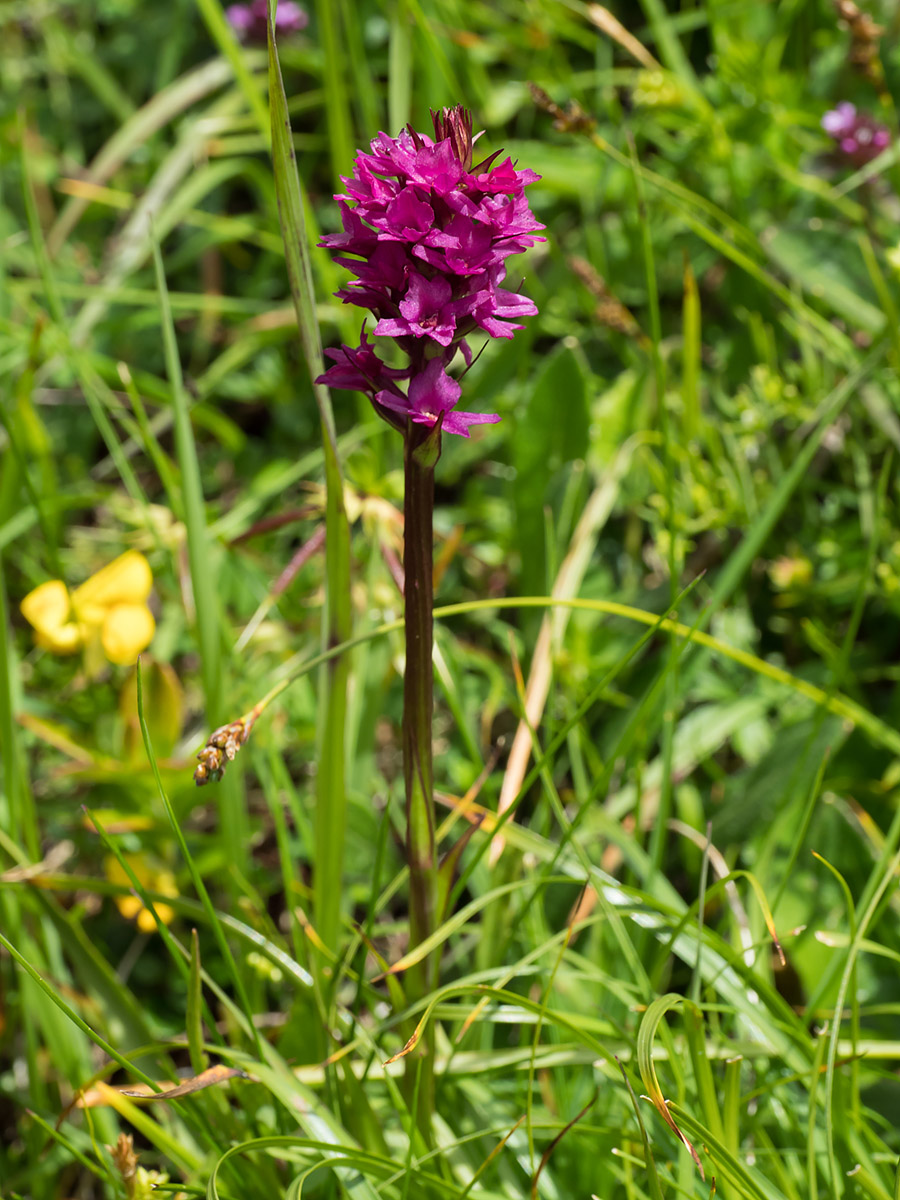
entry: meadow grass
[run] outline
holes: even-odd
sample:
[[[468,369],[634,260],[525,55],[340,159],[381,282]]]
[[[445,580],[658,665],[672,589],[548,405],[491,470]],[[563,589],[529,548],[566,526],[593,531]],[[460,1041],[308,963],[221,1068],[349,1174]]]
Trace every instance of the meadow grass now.
[[[899,447],[900,151],[852,162],[821,129],[822,113],[847,99],[894,131],[900,64],[890,6],[870,10],[887,32],[867,42],[823,2],[590,5],[571,0],[317,0],[307,29],[268,48],[237,42],[220,1],[10,4],[1,11],[0,250],[0,1196],[33,1200],[146,1196],[419,1198],[898,1198],[898,983],[900,516],[892,454]],[[464,379],[465,408],[501,412],[502,422],[445,448],[437,469],[434,747],[438,847],[458,857],[443,919],[421,944],[410,944],[400,745],[403,656],[401,443],[360,397],[315,386],[324,346],[359,340],[358,314],[332,297],[345,274],[316,243],[340,222],[332,195],[359,145],[459,101],[473,109],[486,153],[502,147],[543,177],[528,193],[549,238],[518,269],[541,312],[510,342],[488,344]],[[156,633],[138,671],[41,650],[18,609],[26,593],[51,578],[74,587],[130,547],[153,567]],[[196,790],[193,757],[214,727],[251,715],[254,730],[221,781]],[[429,955],[441,972],[424,996],[410,982]],[[419,1094],[434,1075],[434,1120],[423,1130]],[[123,1158],[123,1133],[140,1154],[138,1171]]]

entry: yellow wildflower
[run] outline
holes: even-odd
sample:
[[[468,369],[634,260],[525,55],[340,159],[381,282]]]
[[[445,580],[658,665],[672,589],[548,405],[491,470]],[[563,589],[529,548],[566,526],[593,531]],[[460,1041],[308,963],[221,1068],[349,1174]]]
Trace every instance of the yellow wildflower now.
[[[93,660],[100,654],[116,665],[131,665],[149,644],[155,631],[155,622],[147,603],[152,586],[152,574],[146,558],[136,551],[128,551],[103,568],[70,593],[63,581],[53,580],[40,585],[24,598],[20,606],[21,612],[34,628],[36,643],[56,654],[72,654],[85,647]]]
[[[144,854],[131,854],[123,856],[135,876],[148,891],[174,897],[179,894],[174,876],[168,870],[152,867]],[[139,930],[144,933],[153,933],[156,929],[156,923],[151,913],[138,896],[129,894],[117,896],[115,902],[122,916],[129,920],[135,919]],[[107,879],[112,883],[131,886],[128,874],[116,858],[109,855],[104,862],[104,868]],[[175,914],[171,907],[163,903],[155,903],[154,907],[159,918],[166,925],[170,924]]]

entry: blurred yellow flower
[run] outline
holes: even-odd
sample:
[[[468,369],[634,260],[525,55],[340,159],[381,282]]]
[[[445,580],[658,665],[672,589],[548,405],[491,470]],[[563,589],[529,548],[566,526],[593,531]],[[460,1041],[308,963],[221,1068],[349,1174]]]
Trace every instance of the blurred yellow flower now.
[[[56,654],[72,654],[85,647],[95,666],[98,653],[116,665],[131,665],[149,644],[155,631],[154,619],[146,602],[152,587],[152,574],[146,558],[137,551],[128,551],[103,568],[70,593],[63,581],[53,580],[38,586],[22,600],[20,607],[22,613],[35,630],[36,643]]]
[[[179,894],[174,876],[168,870],[154,868],[142,853],[122,856],[145,890],[173,897]],[[144,933],[153,933],[156,929],[156,923],[150,911],[137,895],[121,895],[114,899],[122,916],[130,920],[135,918],[139,930]],[[112,883],[131,886],[131,882],[126,871],[115,857],[109,855],[104,861],[104,869],[107,879]],[[155,903],[154,907],[159,918],[166,925],[170,924],[175,914],[171,907],[163,903]]]

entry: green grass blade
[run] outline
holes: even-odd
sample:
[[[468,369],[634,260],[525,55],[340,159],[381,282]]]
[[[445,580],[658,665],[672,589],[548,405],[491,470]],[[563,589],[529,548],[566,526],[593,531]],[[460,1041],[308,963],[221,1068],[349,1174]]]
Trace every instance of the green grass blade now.
[[[346,84],[345,38],[341,20],[341,6],[333,0],[315,0],[321,46],[328,136],[333,182],[336,190],[341,190],[340,176],[348,171],[353,154],[352,132],[348,90]],[[276,0],[269,0],[273,21]]]
[[[332,647],[348,640],[351,632],[350,580],[350,539],[329,389],[314,381],[324,368],[316,314],[307,230],[293,146],[285,91],[275,44],[274,3],[270,0],[269,23],[269,79],[272,131],[273,166],[290,288],[298,320],[300,338],[313,384],[320,419],[325,462],[326,502],[326,569],[327,587],[324,644]],[[336,951],[338,945],[346,815],[345,755],[347,692],[350,664],[346,654],[325,665],[320,674],[320,705],[317,759],[316,861],[314,908],[315,928],[325,946]]]
[[[132,1077],[136,1077],[157,1091],[156,1083],[146,1075],[89,1025],[66,1001],[60,994],[58,989],[42,976],[19,950],[0,931],[0,943],[19,967],[31,978],[45,997],[63,1013],[66,1018]]]
[[[260,1038],[253,1022],[253,1012],[246,990],[243,974],[239,971],[207,889],[200,875],[159,773],[144,712],[141,671],[139,662],[137,668],[137,702],[138,714],[144,746],[160,799],[165,810],[195,888],[205,911],[219,948],[233,981],[238,998],[249,1026],[253,1031],[257,1052],[261,1054]]]
[[[154,239],[153,254],[167,372],[172,393],[174,414],[174,427],[178,461],[181,473],[190,571],[195,609],[204,691],[208,718],[212,724],[219,724],[223,710],[222,679],[216,570],[207,529],[199,464],[191,423],[160,248]]]
[[[682,361],[682,398],[684,418],[684,438],[688,444],[698,437],[701,423],[700,382],[702,342],[701,337],[701,310],[699,292],[695,275],[689,259],[685,256],[683,274]]]
[[[266,145],[270,135],[268,115],[263,94],[253,74],[247,64],[245,54],[227,20],[219,0],[197,0],[197,6],[212,37],[217,44],[224,58],[229,62]]]
[[[412,72],[412,54],[411,19],[406,0],[397,0],[391,20],[389,54],[388,98],[389,131],[393,137],[411,120]]]
[[[186,1030],[192,1070],[197,1075],[207,1067],[209,1059],[203,1048],[202,1020],[203,1004],[199,940],[196,928],[191,930],[191,951],[186,1014]]]

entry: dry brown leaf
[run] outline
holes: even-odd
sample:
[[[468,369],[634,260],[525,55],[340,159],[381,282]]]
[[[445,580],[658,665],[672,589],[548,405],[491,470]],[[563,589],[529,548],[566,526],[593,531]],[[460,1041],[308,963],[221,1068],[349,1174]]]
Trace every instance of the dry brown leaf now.
[[[657,71],[662,70],[662,66],[634,35],[630,33],[610,11],[597,3],[588,5],[587,14],[590,21],[602,32],[615,41],[644,67],[649,70]]]
[[[421,1032],[421,1023],[416,1028],[412,1035],[403,1048],[384,1062],[383,1066],[387,1066],[401,1059],[411,1052],[416,1046],[420,1038]]]
[[[115,1086],[100,1082],[80,1095],[76,1101],[75,1107],[88,1108],[107,1106],[113,1103],[113,1096],[123,1096],[127,1098],[148,1101],[175,1100],[237,1077],[248,1078],[240,1069],[218,1064],[193,1077],[178,1082],[160,1081],[157,1086],[162,1090],[154,1091],[148,1084],[121,1085]]]
[[[63,840],[50,848],[43,860],[36,863],[12,868],[0,874],[0,882],[6,883],[19,882],[26,882],[47,874],[56,874],[74,851],[74,843],[68,840]]]

